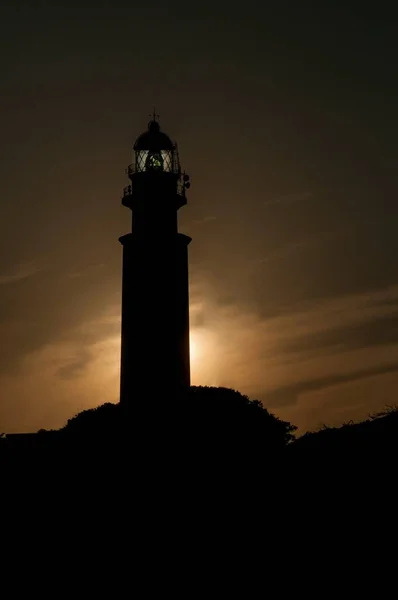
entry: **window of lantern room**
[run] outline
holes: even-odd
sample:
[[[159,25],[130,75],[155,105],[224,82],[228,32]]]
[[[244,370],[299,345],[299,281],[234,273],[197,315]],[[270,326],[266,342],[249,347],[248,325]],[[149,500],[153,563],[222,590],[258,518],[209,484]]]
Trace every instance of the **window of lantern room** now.
[[[151,151],[148,154],[145,164],[145,170],[155,170],[162,171],[163,169],[163,159],[161,153],[162,152],[156,151],[157,152]]]
[[[146,162],[148,155],[148,151],[146,150],[142,150],[136,153],[136,170],[139,172],[147,170],[145,168]]]
[[[172,171],[172,154],[169,150],[154,151],[142,150],[136,153],[136,171],[141,172],[151,170],[159,170],[168,172]]]
[[[161,154],[163,161],[163,167],[164,171],[168,171],[166,172],[172,171],[172,154],[170,151],[166,150],[161,150]]]

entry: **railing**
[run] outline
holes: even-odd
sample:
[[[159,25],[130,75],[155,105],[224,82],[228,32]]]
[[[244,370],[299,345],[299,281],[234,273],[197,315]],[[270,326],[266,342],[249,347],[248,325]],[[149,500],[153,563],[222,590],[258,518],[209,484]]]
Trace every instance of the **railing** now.
[[[127,168],[125,172],[129,176],[130,176],[136,173],[143,173],[148,171],[135,163],[131,163]],[[160,169],[159,172],[178,174],[180,173],[180,167],[176,166],[174,167],[170,166],[170,167],[164,169]]]
[[[181,196],[185,198],[185,189],[186,189],[184,181],[182,179],[178,179],[177,182],[176,191],[177,195]],[[132,195],[132,185],[127,185],[123,190],[123,197],[126,197]]]
[[[182,196],[184,199],[185,197],[185,184],[182,178],[179,178],[177,181],[177,195]]]

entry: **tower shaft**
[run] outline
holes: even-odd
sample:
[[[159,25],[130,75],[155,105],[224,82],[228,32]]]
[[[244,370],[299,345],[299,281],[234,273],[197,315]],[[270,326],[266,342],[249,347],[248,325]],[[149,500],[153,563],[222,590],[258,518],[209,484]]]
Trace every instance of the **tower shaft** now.
[[[190,385],[189,334],[188,252],[187,247],[191,239],[179,232],[169,240],[158,239],[154,240],[138,239],[131,233],[120,238],[123,248],[122,322],[121,371],[121,383],[120,394],[121,402],[128,402],[136,397],[144,398],[151,390],[162,389],[164,393],[176,392]]]

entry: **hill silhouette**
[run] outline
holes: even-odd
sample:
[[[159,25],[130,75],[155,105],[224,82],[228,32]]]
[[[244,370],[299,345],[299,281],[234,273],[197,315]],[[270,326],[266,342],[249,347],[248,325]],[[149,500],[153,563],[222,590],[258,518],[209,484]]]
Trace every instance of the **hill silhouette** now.
[[[295,426],[278,418],[267,411],[259,401],[251,400],[237,391],[225,388],[203,387],[191,387],[184,396],[176,398],[153,398],[149,390],[148,395],[127,409],[120,404],[106,403],[95,408],[82,411],[73,417],[59,430],[41,430],[36,434],[25,436],[3,436],[2,447],[10,450],[9,455],[23,453],[28,449],[59,451],[63,449],[68,456],[72,456],[77,449],[81,460],[85,451],[91,453],[94,447],[96,452],[115,453],[134,447],[152,449],[162,447],[163,452],[172,451],[173,447],[182,451],[205,455],[215,451],[246,454],[250,452],[273,453],[281,452],[294,438]]]
[[[347,454],[351,453],[357,453],[391,452],[398,449],[398,406],[386,406],[383,411],[370,415],[368,419],[361,422],[355,422],[351,421],[338,427],[329,427],[325,425],[317,431],[306,433],[297,439],[295,445],[295,450],[309,450],[326,453],[330,452],[343,451]]]
[[[192,387],[182,398],[152,398],[150,392],[128,412],[122,405],[107,403],[72,416],[61,430],[42,431],[26,436],[1,436],[0,441],[0,458],[3,476],[27,478],[44,487],[61,480],[70,489],[97,489],[120,490],[121,483],[132,482],[142,491],[160,487],[163,494],[167,489],[208,490],[234,489],[236,494],[267,491],[267,501],[287,496],[292,485],[303,495],[310,495],[324,485],[328,489],[356,492],[375,481],[381,491],[391,480],[391,465],[395,463],[398,447],[398,407],[390,407],[360,423],[350,423],[334,428],[327,427],[297,437],[297,427],[272,414],[259,403],[233,389],[208,387]]]

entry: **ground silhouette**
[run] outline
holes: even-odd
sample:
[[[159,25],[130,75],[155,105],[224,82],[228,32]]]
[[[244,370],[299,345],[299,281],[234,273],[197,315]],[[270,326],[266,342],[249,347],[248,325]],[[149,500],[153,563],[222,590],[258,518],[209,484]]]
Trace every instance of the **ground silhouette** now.
[[[156,497],[180,490],[181,496],[223,490],[238,497],[251,494],[277,504],[291,495],[291,489],[301,499],[319,494],[329,502],[333,494],[360,494],[370,487],[384,493],[390,487],[398,451],[398,408],[390,407],[360,423],[350,423],[334,428],[325,427],[298,437],[296,427],[272,414],[259,402],[231,389],[198,386],[190,388],[186,395],[171,399],[166,393],[164,398],[152,398],[150,392],[128,411],[119,404],[104,404],[92,409],[83,411],[71,418],[61,430],[48,431],[42,430],[31,436],[1,436],[0,441],[0,457],[3,481],[18,474],[19,481],[32,480],[35,486],[44,490],[58,482],[82,493],[89,490],[110,490],[117,495],[122,486],[133,486],[147,508]]]

